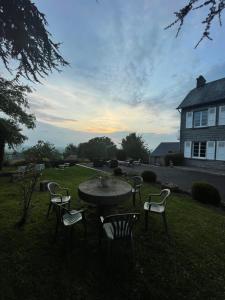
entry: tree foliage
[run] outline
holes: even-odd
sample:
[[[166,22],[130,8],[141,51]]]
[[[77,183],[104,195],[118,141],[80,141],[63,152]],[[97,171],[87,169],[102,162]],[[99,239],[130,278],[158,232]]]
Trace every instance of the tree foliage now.
[[[71,155],[76,155],[78,151],[77,145],[76,147],[75,145],[71,143],[66,146],[63,154],[64,158],[66,158]]]
[[[36,161],[51,160],[56,160],[61,158],[61,155],[54,145],[49,143],[50,142],[45,142],[41,140],[40,139],[37,144],[32,147],[29,148],[23,152],[24,155],[26,160],[34,162]]]
[[[116,151],[116,146],[109,137],[97,137],[90,140],[86,143],[83,143],[79,144],[78,149],[78,156],[84,158],[89,158],[90,160],[99,159],[110,159],[115,157]]]
[[[22,75],[37,82],[39,82],[38,76],[43,77],[54,69],[59,70],[59,66],[64,66],[68,64],[59,53],[59,48],[60,44],[52,41],[51,34],[47,31],[46,27],[48,24],[44,14],[40,12],[34,3],[29,0],[0,0],[0,56],[7,70],[11,72],[10,63],[13,59],[18,62],[17,73],[17,78]]]
[[[142,136],[138,135],[135,133],[131,133],[123,139],[121,144],[122,146],[122,148],[125,152],[127,156],[128,157],[134,159],[141,159],[139,158],[146,160],[144,159],[148,158],[148,151],[143,140]]]
[[[35,116],[27,112],[29,108],[27,97],[27,93],[32,91],[29,88],[29,87],[17,84],[15,81],[8,81],[0,77],[0,112],[7,117],[3,118],[0,118],[0,169],[1,169],[4,156],[5,144],[8,144],[9,147],[13,147],[22,143],[26,138],[21,132],[22,130],[19,126],[20,123],[28,128],[33,128],[35,125]]]
[[[206,25],[205,26],[204,30],[200,39],[196,45],[195,48],[199,45],[202,40],[206,38],[210,40],[212,40],[210,33],[211,27],[216,17],[218,17],[219,23],[221,25],[222,25],[221,16],[221,14],[225,7],[225,1],[223,0],[189,0],[189,2],[183,7],[178,11],[174,13],[176,17],[174,21],[169,25],[164,29],[166,29],[170,28],[176,24],[179,23],[179,24],[176,36],[178,36],[179,33],[184,23],[185,18],[192,12],[202,8],[207,7],[208,8],[208,12],[204,19],[202,20],[202,24]]]

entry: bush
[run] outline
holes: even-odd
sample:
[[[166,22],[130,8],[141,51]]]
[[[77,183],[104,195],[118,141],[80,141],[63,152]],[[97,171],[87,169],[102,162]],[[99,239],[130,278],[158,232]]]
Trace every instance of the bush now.
[[[141,176],[142,176],[143,180],[146,182],[156,182],[157,178],[157,175],[153,172],[149,170],[147,170],[143,172]]]
[[[221,200],[221,199],[220,195],[217,189],[213,186],[205,182],[195,182],[192,186],[192,195],[193,199],[197,200],[204,203],[209,203],[215,205],[219,205]]]
[[[103,167],[104,163],[103,160],[95,159],[93,161],[93,167]]]
[[[116,167],[113,171],[115,176],[121,176],[123,173],[121,168],[120,167]]]
[[[178,165],[182,165],[183,163],[184,158],[183,153],[169,153],[171,154],[167,154],[165,157],[165,165],[168,166],[170,165],[170,161],[172,161],[174,166]]]
[[[110,160],[109,165],[110,168],[117,168],[118,166],[118,161],[114,159],[115,160]]]

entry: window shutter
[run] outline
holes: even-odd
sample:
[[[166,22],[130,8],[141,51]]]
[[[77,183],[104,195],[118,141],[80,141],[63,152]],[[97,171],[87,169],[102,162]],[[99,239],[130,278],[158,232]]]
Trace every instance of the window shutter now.
[[[193,118],[193,112],[186,112],[186,128],[192,128]]]
[[[216,158],[217,160],[221,160],[225,161],[225,141],[217,141],[217,145]]]
[[[187,158],[191,158],[191,141],[185,141],[184,144],[184,157]]]
[[[215,126],[216,124],[216,107],[212,107],[208,109],[208,126]]]
[[[219,109],[219,125],[225,125],[225,106],[220,106]]]
[[[215,142],[213,141],[208,141],[207,143],[206,158],[209,160],[214,160],[215,158]]]

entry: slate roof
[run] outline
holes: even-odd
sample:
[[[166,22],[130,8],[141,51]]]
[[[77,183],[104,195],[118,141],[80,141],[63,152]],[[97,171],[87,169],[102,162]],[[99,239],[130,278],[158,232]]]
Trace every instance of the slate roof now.
[[[182,102],[177,108],[177,109],[181,109],[193,106],[197,106],[210,103],[219,101],[225,99],[225,78],[223,78],[218,80],[207,83],[203,86],[201,87],[195,88],[189,92]]]
[[[180,143],[178,142],[163,142],[162,144],[161,142],[151,154],[151,156],[163,156],[168,155],[166,154],[173,152],[171,153],[176,153],[180,152]]]

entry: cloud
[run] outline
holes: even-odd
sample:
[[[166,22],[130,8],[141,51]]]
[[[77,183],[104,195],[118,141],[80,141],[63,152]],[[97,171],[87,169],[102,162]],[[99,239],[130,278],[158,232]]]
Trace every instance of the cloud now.
[[[64,118],[59,116],[52,115],[41,112],[38,112],[36,113],[37,119],[48,122],[57,123],[72,123],[72,124],[77,122],[77,120],[68,118]]]

